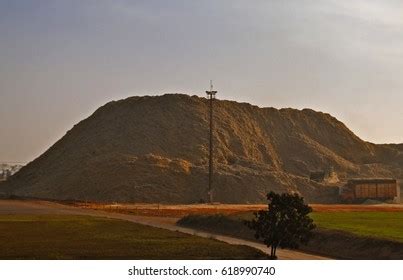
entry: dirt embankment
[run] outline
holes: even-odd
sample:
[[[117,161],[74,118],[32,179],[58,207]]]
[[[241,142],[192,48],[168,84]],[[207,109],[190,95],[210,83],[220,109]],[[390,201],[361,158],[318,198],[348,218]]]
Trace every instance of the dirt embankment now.
[[[207,200],[208,166],[209,107],[206,99],[188,95],[170,94],[162,96],[133,97],[108,103],[97,110],[93,115],[77,124],[46,152],[23,168],[0,187],[0,194],[47,199],[113,202],[182,203],[189,204]],[[215,149],[214,200],[225,203],[254,203],[265,202],[268,191],[284,192],[293,190],[303,195],[308,202],[326,203],[338,201],[338,187],[308,180],[311,171],[335,169],[340,179],[357,176],[362,177],[392,177],[403,178],[403,153],[398,146],[372,144],[361,140],[342,123],[328,114],[311,110],[261,108],[245,103],[217,100],[214,104],[214,144]]]
[[[192,204],[188,205],[184,204],[143,204],[145,203],[127,204],[122,203],[116,204],[92,203],[71,202],[68,204],[83,208],[107,211],[121,213],[146,216],[155,217],[172,217],[181,218],[188,215],[212,215],[216,214],[231,215],[241,215],[250,213],[256,211],[267,209],[267,204]],[[403,204],[388,204],[366,205],[336,204],[309,204],[315,212],[376,212],[380,211],[385,212],[403,212]]]

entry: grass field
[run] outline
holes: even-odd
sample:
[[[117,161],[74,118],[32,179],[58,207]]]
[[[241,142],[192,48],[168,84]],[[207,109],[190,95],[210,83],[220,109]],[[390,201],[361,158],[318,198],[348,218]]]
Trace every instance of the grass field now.
[[[403,242],[403,205],[396,204],[361,205],[339,204],[326,205],[322,204],[314,204],[310,205],[314,211],[312,215],[316,224],[321,228],[343,231],[359,235],[389,239]],[[250,205],[242,205],[220,204],[212,205],[206,204],[184,205],[134,204],[112,204],[108,205],[100,204],[79,204],[75,206],[87,208],[138,215],[153,216],[165,216],[182,218],[189,215],[224,216],[235,219],[251,219],[253,211],[267,209],[267,205],[262,204]],[[222,218],[210,220],[201,218],[197,223],[195,218],[191,223],[196,223],[198,227],[207,230],[201,223],[206,223],[210,226],[219,220],[218,225],[224,223]]]
[[[389,239],[403,242],[403,212],[313,212],[311,215],[318,227],[327,229],[340,230],[364,236],[368,236]]]
[[[318,228],[344,231],[350,233],[362,236],[375,237],[403,242],[403,212],[365,211],[361,212],[357,211],[348,212],[344,210],[340,212],[313,212],[310,214]],[[247,213],[242,213],[228,216],[237,219],[251,219],[253,216],[251,212]]]
[[[328,229],[339,230],[364,236],[369,236],[395,240],[400,242],[403,241],[403,205],[399,204],[356,205],[344,204],[332,204],[330,205],[318,204],[311,205],[314,211],[312,215],[318,227]],[[224,218],[219,216],[225,216],[236,219],[251,219],[253,211],[267,209],[267,205],[263,204],[248,205],[246,204],[215,204],[211,205],[207,204],[181,205],[147,204],[76,204],[80,207],[124,213],[135,215],[173,217],[182,218],[189,215],[201,215],[212,216],[219,215],[211,220],[199,218],[199,223],[194,218],[192,222],[201,228],[205,227],[201,223],[208,223],[210,228],[213,223],[224,224]]]
[[[125,221],[84,216],[46,215],[34,216],[12,215],[1,215],[0,220],[0,259],[261,259],[267,257],[261,252],[249,247],[231,245],[211,239],[207,239],[170,231],[141,225]]]
[[[403,212],[376,212],[372,211],[368,212],[346,212],[312,212],[311,216],[318,228],[343,231],[348,233],[352,233],[360,236],[373,237],[403,242]],[[193,227],[207,230],[216,228],[222,233],[226,233],[230,231],[234,231],[244,233],[244,236],[250,234],[242,222],[242,220],[250,220],[253,216],[251,212],[245,212],[231,215],[201,215],[189,216],[181,220],[179,224],[183,221]],[[224,229],[226,227],[229,229]]]
[[[318,227],[314,232],[314,237],[309,243],[301,248],[305,251],[335,258],[348,259],[403,259],[403,212],[344,212],[314,212],[311,214]],[[254,240],[254,232],[244,225],[243,221],[253,217],[252,213],[245,212],[231,215],[195,215],[187,216],[178,221],[178,224],[182,226],[236,237],[245,239]]]

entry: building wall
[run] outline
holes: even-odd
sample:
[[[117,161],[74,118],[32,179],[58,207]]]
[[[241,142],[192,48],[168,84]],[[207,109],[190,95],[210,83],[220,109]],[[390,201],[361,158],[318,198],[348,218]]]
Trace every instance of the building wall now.
[[[373,183],[369,183],[365,184],[357,184],[354,186],[355,192],[355,197],[358,198],[383,198],[385,199],[390,198],[392,199],[397,196],[397,185],[395,184],[383,183],[384,184],[378,183],[379,184]]]
[[[368,199],[381,200],[392,200],[397,203],[400,199],[400,190],[401,184],[395,180],[369,179],[370,180],[361,179],[356,180],[350,180],[346,185],[341,188],[340,196],[342,200],[351,202],[355,201]]]

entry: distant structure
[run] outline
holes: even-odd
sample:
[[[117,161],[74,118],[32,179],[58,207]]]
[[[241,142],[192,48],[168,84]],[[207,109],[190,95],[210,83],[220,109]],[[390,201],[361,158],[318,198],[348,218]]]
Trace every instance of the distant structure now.
[[[208,191],[208,195],[209,203],[213,203],[213,170],[214,172],[213,165],[213,102],[217,93],[218,92],[213,90],[213,84],[211,79],[210,81],[210,90],[206,91],[207,97],[209,100],[209,119],[210,123],[209,138],[209,174]]]
[[[381,201],[393,201],[397,202],[400,200],[399,196],[400,192],[398,189],[397,179],[373,178],[371,179],[351,179],[347,181],[347,184],[340,188],[340,197],[343,201],[352,203],[353,202],[363,202],[368,199],[376,200]]]
[[[0,175],[0,181],[4,181],[8,179],[10,176],[11,178],[12,173],[10,169],[3,169],[1,174]]]
[[[19,171],[22,167],[22,165],[20,164],[13,164],[15,163],[10,164],[6,163],[1,163],[0,161],[0,181],[4,181],[8,179],[13,175]]]
[[[7,171],[6,169],[5,178],[6,180],[10,178],[12,175],[13,174],[11,170],[9,168]]]
[[[322,170],[316,171],[311,171],[309,177],[311,181],[313,181],[321,183],[325,182],[326,183],[331,183],[331,184],[340,182],[339,181],[339,179],[336,172],[335,172],[333,167],[332,166],[326,171]]]

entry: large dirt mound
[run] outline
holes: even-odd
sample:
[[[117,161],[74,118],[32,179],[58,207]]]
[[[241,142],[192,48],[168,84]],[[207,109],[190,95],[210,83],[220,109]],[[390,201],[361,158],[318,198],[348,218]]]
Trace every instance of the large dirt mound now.
[[[179,94],[168,94],[163,96],[132,97],[124,100],[110,102],[97,110],[93,115],[79,123],[45,153],[22,169],[0,187],[2,194],[42,198],[107,201],[185,203],[192,203],[206,198],[208,153],[208,104],[207,99]],[[246,203],[264,202],[267,191],[298,191],[312,202],[332,202],[337,198],[337,188],[309,181],[309,171],[333,168],[341,179],[353,176],[367,177],[382,176],[403,178],[403,150],[397,145],[376,145],[361,140],[343,124],[328,114],[308,110],[261,108],[249,104],[216,100],[215,105],[215,130],[214,137],[216,157],[215,190],[215,199],[221,202]]]

